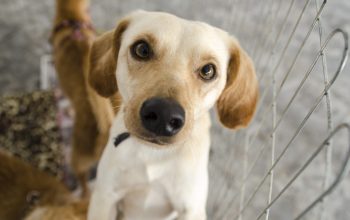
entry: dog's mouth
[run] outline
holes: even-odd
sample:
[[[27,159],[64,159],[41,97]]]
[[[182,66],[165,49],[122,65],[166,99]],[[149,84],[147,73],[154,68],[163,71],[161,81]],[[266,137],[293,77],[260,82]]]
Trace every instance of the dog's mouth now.
[[[147,142],[153,144],[162,146],[167,145],[169,145],[169,143],[167,143],[167,142],[160,139],[161,138],[153,137],[149,137],[141,135],[136,134],[135,136],[139,139],[145,142]]]
[[[163,145],[167,145],[170,143],[167,143],[155,137],[148,137],[136,134],[132,136],[134,136],[142,141],[153,144],[158,145],[165,146]],[[114,140],[114,146],[117,147],[123,142],[130,137],[130,133],[128,132],[123,132],[116,136]]]

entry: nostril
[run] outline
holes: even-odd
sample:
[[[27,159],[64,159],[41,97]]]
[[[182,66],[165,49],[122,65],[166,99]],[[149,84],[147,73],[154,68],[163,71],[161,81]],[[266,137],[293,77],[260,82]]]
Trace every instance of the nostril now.
[[[144,119],[150,121],[156,121],[158,118],[157,114],[154,112],[150,112],[144,115]]]
[[[170,120],[169,125],[175,130],[176,130],[182,127],[183,125],[183,120],[179,118],[174,118]]]

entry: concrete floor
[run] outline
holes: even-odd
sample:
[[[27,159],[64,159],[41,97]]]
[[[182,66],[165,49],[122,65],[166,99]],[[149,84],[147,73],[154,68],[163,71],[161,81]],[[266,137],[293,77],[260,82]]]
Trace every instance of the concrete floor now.
[[[40,56],[52,52],[48,42],[54,10],[54,1],[22,0],[1,0],[0,15],[0,94],[11,94],[39,89]],[[257,39],[266,37],[268,26],[258,25],[265,23],[261,14],[267,4],[263,5],[256,0],[245,1],[233,0],[199,1],[127,0],[91,0],[91,11],[96,28],[101,32],[113,28],[119,18],[134,9],[157,10],[166,11],[188,19],[200,20],[221,27],[238,36],[249,53],[254,54],[254,46]],[[217,122],[213,113],[214,122],[212,132],[212,151],[210,165],[210,190],[208,206],[209,219],[234,219],[240,198],[235,196],[238,192],[244,164],[243,148],[241,143],[244,138],[238,134],[236,139],[232,132],[222,128]],[[306,158],[326,136],[325,108],[323,103],[317,110],[296,140],[287,155],[276,168],[273,198],[278,193]],[[320,193],[320,184],[322,180],[323,159],[321,155],[299,180],[281,198],[271,210],[271,219],[291,219]],[[321,68],[318,62],[315,72],[320,72],[306,84],[302,93],[285,117],[277,134],[276,153],[280,153],[320,91]],[[306,45],[278,101],[278,116],[286,104],[319,48],[317,31],[313,31]],[[350,101],[349,97],[350,69],[348,65],[335,84],[332,93],[333,99],[334,125],[350,120]],[[350,32],[350,2],[346,0],[336,0],[327,2],[322,19],[325,35],[337,27],[341,27]],[[350,219],[350,190],[350,182],[348,177],[342,185],[330,198],[324,209],[328,214],[330,219],[345,220]],[[315,14],[314,1],[311,1],[298,28],[280,68],[279,72],[285,73],[289,66],[312,21]],[[265,154],[255,170],[246,190],[247,196],[251,193],[256,183],[266,172],[269,155]],[[341,38],[336,38],[327,51],[330,72],[334,71],[339,61],[340,50],[342,43]],[[266,202],[267,189],[263,188],[245,214],[246,219],[255,219],[256,214]],[[287,27],[282,35],[285,42],[304,4],[304,1],[297,1],[291,13]],[[345,135],[334,140],[335,150],[334,157],[335,171],[344,154]],[[268,125],[259,136],[248,156],[247,166],[257,153],[255,149],[268,138],[269,129]],[[290,1],[282,1],[279,20],[276,24],[280,24]],[[271,71],[271,67],[257,66],[258,74]],[[257,54],[262,53],[266,58],[266,48],[257,44]],[[318,219],[319,208],[305,219]],[[252,125],[253,129],[258,126],[262,117],[258,114],[256,122]],[[270,37],[266,46],[273,45],[273,37]],[[244,27],[237,30],[238,23],[243,23]],[[227,214],[227,216],[217,215],[218,212]],[[275,3],[270,6],[275,7],[277,1],[267,1]],[[232,198],[237,198],[231,205]],[[279,83],[281,78],[277,76]]]

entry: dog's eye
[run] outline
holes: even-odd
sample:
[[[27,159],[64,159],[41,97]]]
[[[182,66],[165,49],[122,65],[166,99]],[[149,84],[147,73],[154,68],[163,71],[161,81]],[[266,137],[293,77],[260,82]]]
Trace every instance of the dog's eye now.
[[[131,52],[134,58],[141,60],[147,60],[151,58],[153,54],[152,50],[147,42],[140,40],[133,44],[133,45],[131,48]]]
[[[212,64],[207,64],[205,65],[201,68],[201,69],[199,74],[202,79],[208,81],[214,79],[216,75],[216,69],[214,65]]]

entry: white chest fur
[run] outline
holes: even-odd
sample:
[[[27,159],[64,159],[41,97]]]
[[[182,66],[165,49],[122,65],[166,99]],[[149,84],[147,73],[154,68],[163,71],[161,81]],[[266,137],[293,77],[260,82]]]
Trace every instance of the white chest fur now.
[[[210,122],[207,114],[198,122],[188,140],[180,145],[168,146],[161,148],[150,146],[146,143],[132,136],[121,143],[115,148],[114,143],[115,137],[126,131],[123,121],[123,116],[121,112],[116,118],[111,129],[109,141],[105,149],[99,165],[96,186],[91,201],[89,211],[89,220],[100,219],[115,219],[116,211],[116,206],[121,207],[123,214],[123,219],[132,219],[136,220],[143,219],[169,219],[169,215],[175,210],[179,216],[185,215],[193,210],[200,213],[205,212],[205,207],[208,183],[207,176],[207,166],[210,140],[209,137],[209,128]]]

